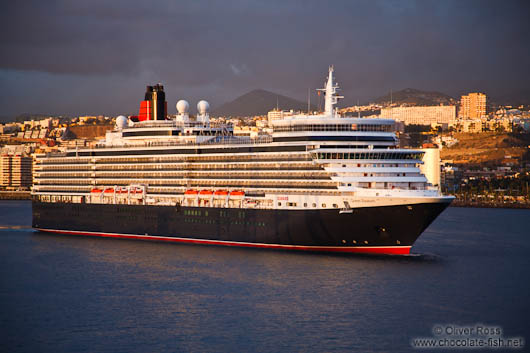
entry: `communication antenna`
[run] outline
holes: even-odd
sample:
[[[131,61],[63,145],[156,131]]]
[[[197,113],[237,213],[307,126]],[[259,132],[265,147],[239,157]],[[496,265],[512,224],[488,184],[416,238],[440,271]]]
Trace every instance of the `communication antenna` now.
[[[357,101],[358,116],[359,119],[360,117],[360,113],[359,98]]]
[[[279,99],[277,95],[277,100],[276,109],[278,112],[279,108]]]
[[[390,99],[391,97],[390,105],[391,119],[393,119],[393,110],[392,106],[393,102],[393,93],[391,88],[390,93]]]
[[[308,116],[310,113],[310,88],[308,88]]]

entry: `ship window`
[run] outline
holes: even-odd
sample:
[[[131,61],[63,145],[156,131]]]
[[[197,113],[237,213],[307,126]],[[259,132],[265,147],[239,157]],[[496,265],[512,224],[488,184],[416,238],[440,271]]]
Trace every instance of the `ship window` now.
[[[314,203],[313,202],[312,207],[317,207],[316,203]]]
[[[326,208],[326,204],[324,202],[322,205],[322,208]]]
[[[278,202],[278,206],[281,206],[282,205],[281,202]]]
[[[338,208],[338,205],[337,204],[333,204],[333,208]]]
[[[304,207],[307,207],[307,203],[304,203]]]

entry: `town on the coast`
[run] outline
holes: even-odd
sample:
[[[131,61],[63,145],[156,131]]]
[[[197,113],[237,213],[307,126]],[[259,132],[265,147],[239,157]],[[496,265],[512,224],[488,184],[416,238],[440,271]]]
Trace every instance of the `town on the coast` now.
[[[435,158],[437,169],[423,171],[431,183],[439,188],[443,193],[456,196],[452,206],[530,208],[530,106],[501,104],[491,101],[484,92],[471,92],[456,99],[437,92],[426,92],[413,89],[403,89],[381,97],[368,104],[349,106],[337,109],[342,117],[363,117],[393,119],[400,142],[400,148],[420,148],[426,151],[424,158]],[[116,116],[92,115],[68,116],[51,116],[44,114],[23,114],[0,124],[0,199],[20,199],[29,198],[33,181],[32,177],[34,154],[95,146],[115,126]],[[213,110],[210,120],[211,125],[232,124],[234,136],[244,136],[257,139],[272,132],[272,120],[287,118],[300,112],[317,113],[322,110],[320,97],[316,98],[317,103],[305,103],[263,90],[255,90]],[[133,121],[138,117],[131,114],[127,117]]]

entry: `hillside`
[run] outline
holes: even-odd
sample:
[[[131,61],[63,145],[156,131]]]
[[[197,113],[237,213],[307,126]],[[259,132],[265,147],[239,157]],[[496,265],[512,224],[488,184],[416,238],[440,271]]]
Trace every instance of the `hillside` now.
[[[394,103],[400,104],[421,105],[431,106],[432,105],[438,105],[442,104],[447,105],[455,102],[454,98],[445,94],[438,92],[434,92],[423,91],[411,88],[405,88],[407,89],[400,90],[384,96],[382,96],[374,100],[375,103],[382,104],[388,104],[392,101]]]
[[[267,114],[267,112],[273,109],[278,105],[279,109],[288,110],[307,110],[307,103],[301,102],[291,98],[268,91],[260,89],[256,89],[239,97],[232,101],[224,104],[212,111],[212,115],[219,116],[235,116],[242,117],[246,116],[263,115]],[[312,110],[316,109],[313,105]]]
[[[495,132],[478,134],[462,133],[455,134],[455,138],[459,140],[457,144],[449,148],[442,149],[441,154],[441,158],[445,160],[452,160],[458,164],[487,165],[497,165],[502,163],[508,155],[513,159],[521,159],[527,153],[530,142],[530,134],[516,134],[496,133]]]
[[[68,139],[91,139],[89,140],[105,137],[106,132],[113,129],[114,125],[78,125],[76,126],[69,126],[67,129],[63,138]]]

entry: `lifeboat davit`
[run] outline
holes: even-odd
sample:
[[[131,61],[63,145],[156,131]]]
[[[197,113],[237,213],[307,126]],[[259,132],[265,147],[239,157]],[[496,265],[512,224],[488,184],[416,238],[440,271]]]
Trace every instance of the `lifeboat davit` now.
[[[142,194],[143,193],[143,189],[139,187],[136,187],[130,192],[138,194]]]

